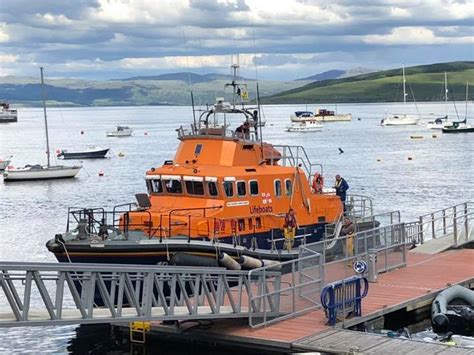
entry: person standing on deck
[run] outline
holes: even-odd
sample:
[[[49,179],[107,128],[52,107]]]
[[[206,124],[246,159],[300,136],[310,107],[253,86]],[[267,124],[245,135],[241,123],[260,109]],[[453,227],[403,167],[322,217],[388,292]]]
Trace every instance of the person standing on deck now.
[[[335,178],[336,179],[335,183],[336,195],[339,196],[343,205],[344,213],[346,210],[346,203],[345,205],[346,197],[346,192],[349,188],[349,186],[345,179],[343,178],[338,174]]]
[[[294,244],[294,240],[296,232],[297,223],[294,210],[290,208],[287,214],[286,214],[283,227],[284,231],[284,239],[285,237],[284,247],[287,251],[291,251],[292,248]]]

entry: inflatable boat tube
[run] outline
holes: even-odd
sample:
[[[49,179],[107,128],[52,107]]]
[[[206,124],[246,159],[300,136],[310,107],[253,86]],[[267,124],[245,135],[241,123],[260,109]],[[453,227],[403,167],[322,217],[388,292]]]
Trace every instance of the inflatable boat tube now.
[[[269,269],[267,270],[274,271],[279,271],[283,268],[282,267],[281,263],[275,260],[271,260],[263,259],[262,262],[264,267],[269,267]]]
[[[455,300],[459,300],[468,305],[467,309],[474,306],[474,291],[459,285],[455,285],[439,293],[432,304],[431,315],[431,321],[434,333],[444,333],[451,331],[456,334],[469,335],[470,329],[474,328],[474,319],[469,309],[464,312],[456,312],[448,309],[448,305]]]
[[[239,263],[243,269],[254,269],[262,267],[263,265],[262,261],[258,259],[252,257],[246,256],[241,256],[239,259]]]
[[[178,253],[173,254],[170,260],[170,265],[182,266],[205,267],[219,267],[218,261],[214,258],[193,255],[185,253]]]
[[[225,267],[230,270],[241,270],[241,265],[226,253],[220,253],[218,257],[218,261],[220,265]]]

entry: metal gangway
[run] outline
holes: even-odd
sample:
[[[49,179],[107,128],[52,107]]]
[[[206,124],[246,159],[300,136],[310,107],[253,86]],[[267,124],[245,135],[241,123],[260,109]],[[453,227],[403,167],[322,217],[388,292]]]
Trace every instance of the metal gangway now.
[[[264,303],[258,293],[278,290],[281,280],[281,272],[265,270],[265,278],[258,273],[250,276],[248,271],[239,271],[216,268],[132,265],[83,264],[77,263],[34,263],[0,262],[0,269],[0,302],[0,327],[36,325],[54,325],[144,321],[208,319],[249,317],[250,312],[256,316],[262,312],[260,308],[268,304],[272,306],[264,310],[265,315],[270,317],[278,313],[279,302],[275,294],[268,294]],[[7,302],[1,299],[5,296]]]

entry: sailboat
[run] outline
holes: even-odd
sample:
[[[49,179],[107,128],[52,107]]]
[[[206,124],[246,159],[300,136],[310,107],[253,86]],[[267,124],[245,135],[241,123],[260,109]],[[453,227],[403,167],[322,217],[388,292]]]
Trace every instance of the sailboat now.
[[[46,106],[46,99],[44,86],[43,67],[40,66],[42,95],[44,118],[46,143],[47,165],[36,164],[34,165],[28,165],[18,168],[7,168],[4,173],[4,181],[42,180],[49,179],[72,178],[78,174],[82,166],[51,165],[50,158],[50,153],[48,129]]]
[[[385,117],[381,121],[381,126],[389,126],[410,125],[414,125],[418,124],[419,118],[414,116],[405,113],[401,114],[391,114]],[[407,95],[406,90],[405,67],[402,68],[403,82],[403,90],[404,108],[406,112],[406,99]]]
[[[466,84],[466,89],[465,110],[465,116],[464,120],[458,122],[454,122],[449,126],[442,129],[443,134],[444,133],[470,133],[474,132],[474,127],[471,127],[473,126],[467,124],[467,117],[468,95],[468,81]]]
[[[448,117],[448,89],[447,78],[447,74],[445,71],[444,76],[444,83],[445,99],[446,113],[444,117],[439,117],[437,118],[433,121],[429,121],[427,124],[427,128],[432,129],[441,129],[446,128],[452,126],[454,122],[449,120]]]

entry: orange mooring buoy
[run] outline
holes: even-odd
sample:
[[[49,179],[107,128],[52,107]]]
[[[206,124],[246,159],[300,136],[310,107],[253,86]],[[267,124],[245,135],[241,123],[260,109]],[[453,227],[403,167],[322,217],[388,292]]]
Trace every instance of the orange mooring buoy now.
[[[148,132],[144,132],[144,135],[147,136],[148,134]]]
[[[412,159],[413,161],[413,159],[410,155],[407,159],[411,161]]]
[[[98,174],[100,176],[104,176],[104,171],[102,170],[100,170]]]
[[[81,130],[80,134],[83,135],[84,133],[85,132]]]

